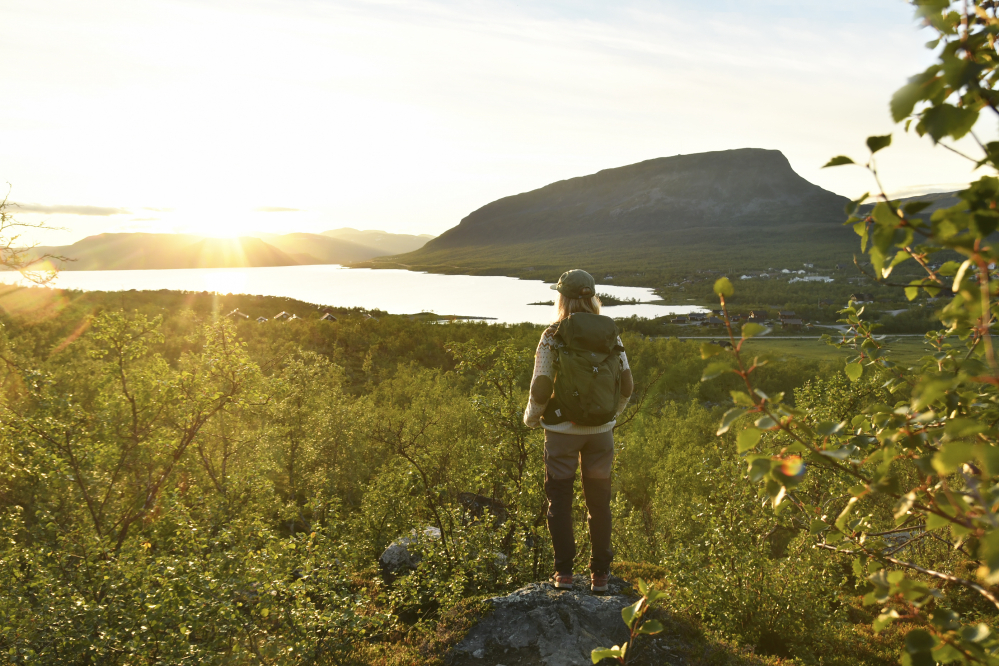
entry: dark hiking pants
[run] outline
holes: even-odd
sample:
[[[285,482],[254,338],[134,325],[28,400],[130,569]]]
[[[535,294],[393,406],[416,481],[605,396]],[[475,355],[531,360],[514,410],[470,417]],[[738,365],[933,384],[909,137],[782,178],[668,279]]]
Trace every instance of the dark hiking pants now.
[[[591,546],[590,570],[595,573],[608,573],[613,556],[611,548],[611,513],[610,509],[611,483],[610,477],[613,459],[613,431],[587,435],[564,434],[545,430],[545,490],[548,501],[547,522],[552,538],[556,573],[567,574],[572,573],[576,550],[574,536],[572,508],[573,504],[573,487],[577,465],[581,465],[583,493],[588,512],[588,523]]]

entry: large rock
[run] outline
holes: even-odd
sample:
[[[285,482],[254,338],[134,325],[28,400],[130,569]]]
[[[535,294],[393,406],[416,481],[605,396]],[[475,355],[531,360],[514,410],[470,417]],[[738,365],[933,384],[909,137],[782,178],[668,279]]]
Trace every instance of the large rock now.
[[[416,543],[419,537],[414,529],[410,536],[396,539],[384,550],[379,559],[383,567],[390,572],[396,573],[415,568],[419,564],[421,556],[410,551],[410,546]],[[442,537],[439,528],[432,526],[426,526],[422,532],[424,539],[438,540]]]
[[[577,575],[572,590],[558,590],[550,583],[531,584],[504,597],[489,599],[494,611],[483,618],[449,654],[448,663],[456,665],[479,664],[483,666],[533,664],[549,666],[579,666],[592,664],[590,653],[594,648],[618,645],[628,640],[628,631],[622,619],[621,610],[635,601],[635,597],[622,594],[623,590],[631,591],[627,582],[612,576],[607,594],[597,595],[590,592],[588,577]]]

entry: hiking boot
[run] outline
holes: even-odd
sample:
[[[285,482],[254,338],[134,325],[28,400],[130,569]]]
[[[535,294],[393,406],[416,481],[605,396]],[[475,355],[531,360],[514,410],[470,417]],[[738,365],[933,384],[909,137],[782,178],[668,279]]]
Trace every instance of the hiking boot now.
[[[609,573],[591,573],[591,592],[606,592],[608,589],[608,585]]]
[[[555,573],[552,578],[554,587],[560,589],[572,589],[573,585],[573,578],[572,574],[565,574]]]

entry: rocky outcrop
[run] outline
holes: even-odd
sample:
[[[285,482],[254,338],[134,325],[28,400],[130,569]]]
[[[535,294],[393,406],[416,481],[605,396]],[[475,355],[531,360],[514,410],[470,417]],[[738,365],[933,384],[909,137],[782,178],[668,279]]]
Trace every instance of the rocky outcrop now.
[[[531,584],[506,596],[487,600],[492,609],[447,655],[450,665],[513,666],[542,665],[547,666],[580,666],[593,663],[589,654],[595,648],[616,645],[628,640],[628,631],[622,619],[621,610],[635,601],[629,583],[612,576],[607,594],[596,595],[590,592],[588,577],[577,575],[572,590],[557,590],[550,582]]]

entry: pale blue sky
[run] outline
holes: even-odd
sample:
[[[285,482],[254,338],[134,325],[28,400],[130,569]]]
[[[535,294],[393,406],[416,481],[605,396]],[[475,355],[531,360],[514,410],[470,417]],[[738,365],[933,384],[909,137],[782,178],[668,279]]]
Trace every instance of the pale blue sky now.
[[[48,0],[6,0],[0,7],[1,40],[0,178],[13,184],[12,200],[56,209],[21,213],[25,220],[46,219],[69,230],[41,237],[44,242],[69,243],[89,234],[115,230],[181,230],[224,235],[253,230],[316,231],[344,226],[439,234],[488,201],[558,180],[661,156],[744,147],[779,148],[804,178],[847,196],[870,189],[862,173],[818,168],[833,154],[862,155],[865,136],[893,131],[886,104],[892,92],[931,60],[907,4],[898,0],[709,2],[505,2],[217,0]],[[973,177],[960,159],[902,137],[881,162],[890,189],[948,187]],[[298,211],[259,212],[260,207]]]

